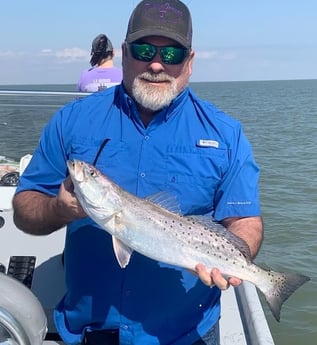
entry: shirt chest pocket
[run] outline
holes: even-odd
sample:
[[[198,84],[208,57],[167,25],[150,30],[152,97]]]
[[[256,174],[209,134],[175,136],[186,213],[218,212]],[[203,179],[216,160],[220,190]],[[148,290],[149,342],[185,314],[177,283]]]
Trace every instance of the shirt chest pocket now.
[[[168,189],[176,190],[181,204],[182,212],[189,214],[204,214],[213,210],[214,206],[214,198],[217,188],[228,168],[228,152],[226,148],[216,148],[210,147],[206,148],[192,147],[182,147],[170,146],[167,151],[166,160],[166,168]]]
[[[122,161],[122,157],[126,151],[126,145],[122,142],[116,142],[109,139],[97,140],[90,140],[86,139],[81,141],[73,141],[71,146],[70,159],[76,159],[83,160],[89,163],[94,164],[101,169],[106,168],[112,168],[120,165]]]

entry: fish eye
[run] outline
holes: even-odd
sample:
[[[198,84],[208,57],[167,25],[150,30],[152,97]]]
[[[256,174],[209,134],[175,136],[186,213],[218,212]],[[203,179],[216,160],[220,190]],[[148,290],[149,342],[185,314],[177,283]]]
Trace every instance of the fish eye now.
[[[92,177],[96,177],[97,175],[96,170],[92,168],[90,168],[90,174]]]

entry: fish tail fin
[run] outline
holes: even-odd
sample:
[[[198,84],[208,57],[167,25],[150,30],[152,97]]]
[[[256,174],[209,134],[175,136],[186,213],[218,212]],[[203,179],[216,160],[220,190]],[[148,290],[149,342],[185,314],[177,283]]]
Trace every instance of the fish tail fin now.
[[[260,289],[264,295],[266,300],[273,315],[278,322],[280,321],[280,313],[282,305],[296,290],[306,282],[310,280],[310,278],[306,276],[296,273],[281,273],[272,271],[268,271],[269,279],[271,284],[265,289]]]

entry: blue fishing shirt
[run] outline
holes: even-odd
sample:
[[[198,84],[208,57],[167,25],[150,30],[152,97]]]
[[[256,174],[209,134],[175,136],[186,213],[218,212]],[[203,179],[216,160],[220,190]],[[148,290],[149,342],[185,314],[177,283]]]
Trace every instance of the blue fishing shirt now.
[[[60,185],[68,174],[66,162],[75,158],[92,164],[97,158],[96,167],[129,192],[144,198],[161,190],[176,195],[182,213],[192,215],[206,214],[220,220],[229,217],[259,216],[260,212],[258,189],[259,171],[253,157],[251,148],[239,122],[231,118],[211,104],[197,98],[191,89],[187,88],[167,107],[160,111],[146,128],[142,124],[134,101],[125,93],[124,86],[120,85],[75,101],[58,110],[43,131],[41,138],[30,163],[20,178],[17,193],[26,190],[34,190],[56,196]],[[207,332],[220,318],[220,289],[207,287],[194,275],[183,269],[152,260],[134,252],[127,268],[121,269],[115,258],[110,235],[87,217],[68,224],[65,247],[65,275],[67,292],[56,308],[54,316],[56,326],[65,344],[79,344],[85,330],[120,329],[120,344],[152,345],[161,344],[192,344]]]

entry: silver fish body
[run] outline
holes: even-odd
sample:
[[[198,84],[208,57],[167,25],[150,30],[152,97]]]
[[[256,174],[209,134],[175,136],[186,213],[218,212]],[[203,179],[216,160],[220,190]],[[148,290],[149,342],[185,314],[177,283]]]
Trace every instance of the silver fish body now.
[[[128,263],[133,250],[155,260],[193,270],[198,263],[202,263],[209,269],[216,267],[225,275],[232,276],[251,282],[263,293],[276,320],[280,321],[280,312],[282,304],[296,289],[310,279],[306,276],[296,273],[282,273],[264,269],[255,264],[251,260],[248,246],[244,241],[208,217],[198,216],[182,216],[161,206],[157,198],[143,199],[125,191],[100,172],[94,167],[82,161],[74,160],[67,163],[70,175],[73,181],[75,193],[85,212],[100,226],[112,235],[114,252],[121,267],[125,267]]]

